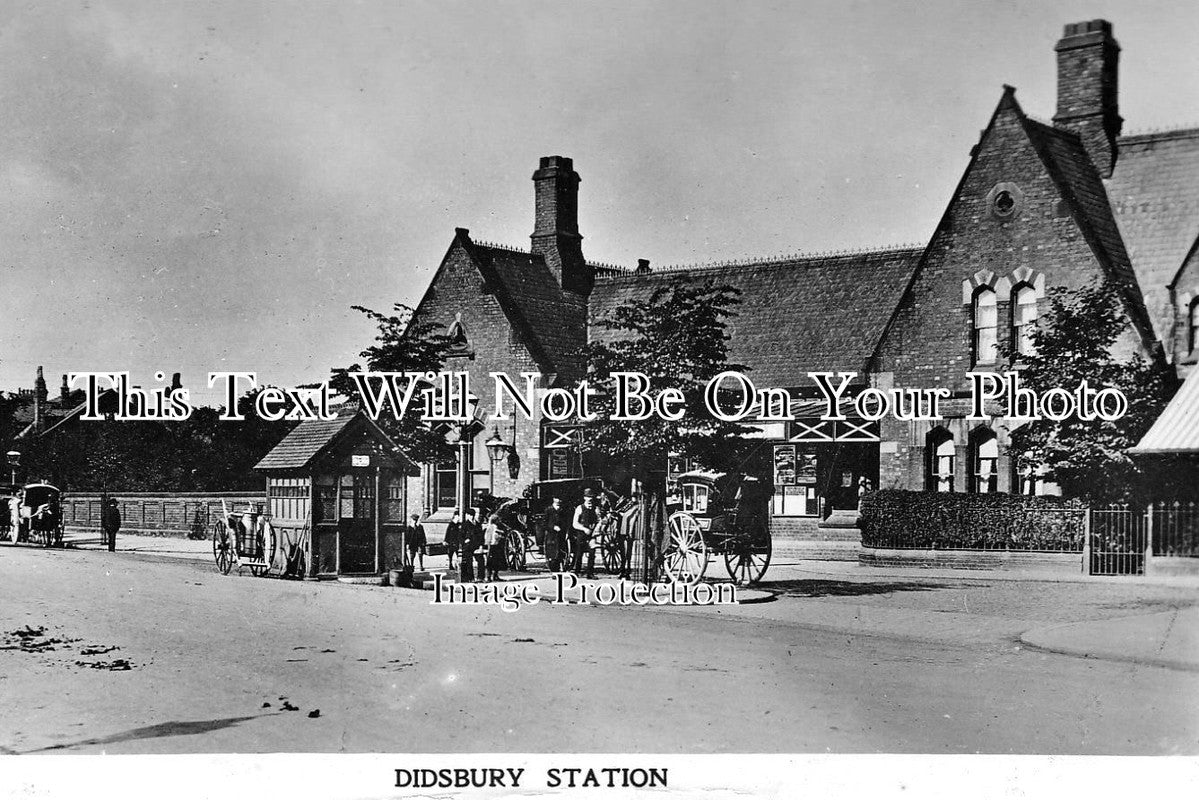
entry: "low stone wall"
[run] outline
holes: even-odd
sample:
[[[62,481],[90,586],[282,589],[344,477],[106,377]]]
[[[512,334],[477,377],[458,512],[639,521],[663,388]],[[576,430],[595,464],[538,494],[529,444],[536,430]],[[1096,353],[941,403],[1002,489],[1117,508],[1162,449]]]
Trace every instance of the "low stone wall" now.
[[[1044,572],[1050,574],[1080,574],[1083,570],[1083,553],[1037,552],[993,550],[958,550],[890,549],[862,547],[859,556],[859,563],[869,566],[942,568],[947,569],[973,569],[986,570],[1003,569]]]
[[[1154,556],[1146,560],[1146,573],[1153,576],[1199,576],[1199,557],[1178,557]]]
[[[134,493],[113,492],[109,495],[117,499],[122,519],[121,532],[144,535],[207,538],[211,532],[212,525],[222,515],[222,500],[231,511],[236,507],[242,511],[251,503],[260,504],[265,508],[267,499],[264,492],[190,493]],[[63,497],[64,520],[67,533],[100,533],[101,493],[66,492]]]

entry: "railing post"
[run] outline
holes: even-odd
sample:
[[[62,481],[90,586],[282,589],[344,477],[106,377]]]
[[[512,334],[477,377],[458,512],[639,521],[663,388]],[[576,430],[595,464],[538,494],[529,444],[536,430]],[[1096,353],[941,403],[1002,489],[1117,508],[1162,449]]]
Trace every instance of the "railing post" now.
[[[1150,502],[1147,506],[1146,513],[1146,527],[1144,559],[1144,565],[1143,574],[1150,575],[1153,556],[1154,522],[1154,503]]]
[[[1082,562],[1082,570],[1083,574],[1089,574],[1090,570],[1091,554],[1091,520],[1092,510],[1089,504],[1083,506],[1083,539]]]

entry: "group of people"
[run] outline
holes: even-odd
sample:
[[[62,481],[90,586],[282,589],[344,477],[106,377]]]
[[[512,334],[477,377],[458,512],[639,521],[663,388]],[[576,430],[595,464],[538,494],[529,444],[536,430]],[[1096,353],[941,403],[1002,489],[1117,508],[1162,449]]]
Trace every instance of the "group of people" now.
[[[595,577],[595,550],[591,543],[601,518],[601,511],[597,507],[597,493],[591,489],[585,489],[582,504],[576,507],[568,525],[563,511],[561,498],[554,497],[544,517],[544,546],[547,562],[551,570],[556,572],[566,569],[578,574],[583,572],[583,561],[585,554],[587,559],[586,577]],[[571,557],[570,564],[565,563],[567,554]]]
[[[465,521],[455,510],[446,532],[445,539],[450,570],[455,569],[454,560],[456,555],[460,555],[459,568],[460,582],[466,583],[476,581],[476,568],[480,581],[499,581],[499,572],[506,564],[505,541],[499,527],[498,515],[492,514],[484,523],[481,509],[468,508]]]
[[[561,497],[554,497],[545,512],[543,525],[544,539],[543,547],[547,564],[552,571],[568,570],[578,574],[583,574],[586,557],[586,577],[595,577],[595,550],[592,540],[600,523],[612,505],[611,498],[586,488],[580,505],[569,515],[563,508]],[[465,519],[455,510],[446,531],[445,540],[449,570],[458,569],[460,582],[499,581],[499,572],[506,567],[506,543],[498,514],[485,515],[480,508],[467,508]],[[419,514],[413,514],[405,535],[408,566],[415,567],[418,559],[422,572],[427,548],[427,537]]]

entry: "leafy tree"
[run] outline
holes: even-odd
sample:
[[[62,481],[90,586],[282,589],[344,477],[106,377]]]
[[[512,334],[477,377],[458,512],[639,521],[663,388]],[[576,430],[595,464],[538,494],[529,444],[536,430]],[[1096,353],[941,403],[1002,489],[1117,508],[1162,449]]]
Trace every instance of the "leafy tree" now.
[[[1045,419],[1029,422],[1012,431],[1011,442],[1019,468],[1047,466],[1065,494],[1097,502],[1133,499],[1144,492],[1146,478],[1143,467],[1125,453],[1136,444],[1164,409],[1177,385],[1172,372],[1162,359],[1146,360],[1137,353],[1122,362],[1113,355],[1113,348],[1129,326],[1117,288],[1107,283],[1088,285],[1075,290],[1054,289],[1049,292],[1049,306],[1032,335],[1035,353],[1018,357],[1021,384],[1039,393],[1059,387],[1072,392],[1084,379],[1094,391],[1111,386],[1121,391],[1128,400],[1128,412],[1118,421],[1084,420],[1076,416],[1060,421]],[[1010,345],[1000,346],[1005,358],[1016,357]]]
[[[435,323],[415,320],[413,309],[403,304],[394,304],[392,314],[385,314],[360,306],[352,306],[377,324],[375,344],[362,351],[359,356],[366,361],[366,372],[406,372],[435,373],[440,372],[452,344]],[[414,462],[443,462],[454,458],[453,448],[447,441],[444,431],[426,424],[418,414],[408,413],[398,420],[386,409],[376,421]],[[348,367],[335,369],[329,386],[345,397],[358,398],[358,388],[350,374],[364,371],[362,366],[357,363]]]
[[[255,390],[238,399],[238,407],[247,420],[238,422],[219,420],[219,408],[198,407],[186,421],[156,421],[74,420],[43,436],[22,440],[17,448],[22,452],[22,473],[29,479],[48,479],[65,489],[80,491],[228,491],[261,489],[264,480],[252,468],[296,423],[264,421],[254,413]]]
[[[592,324],[610,334],[585,346],[589,385],[601,393],[590,402],[590,410],[600,418],[587,425],[584,450],[627,465],[629,474],[659,489],[669,454],[684,454],[713,469],[735,470],[742,467],[748,446],[743,437],[751,428],[715,419],[704,404],[704,390],[711,379],[725,371],[746,371],[746,366],[729,362],[726,322],[739,302],[739,289],[709,280],[701,284],[677,284],[656,289],[648,298],[625,303]],[[651,398],[670,387],[683,393],[682,419],[668,422],[655,414],[642,421],[614,421],[615,395],[611,374],[615,372],[640,372],[648,377]]]

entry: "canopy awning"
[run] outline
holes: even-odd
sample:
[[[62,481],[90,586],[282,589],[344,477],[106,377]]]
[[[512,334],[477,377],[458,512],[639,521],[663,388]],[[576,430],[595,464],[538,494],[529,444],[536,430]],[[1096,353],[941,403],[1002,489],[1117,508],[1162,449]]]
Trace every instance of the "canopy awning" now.
[[[1199,369],[1193,371],[1156,421],[1138,444],[1129,449],[1129,453],[1135,455],[1176,454],[1199,454]]]

